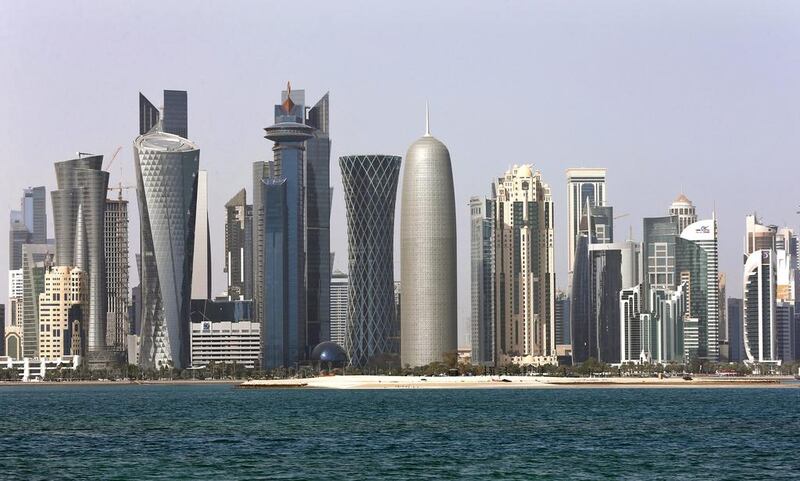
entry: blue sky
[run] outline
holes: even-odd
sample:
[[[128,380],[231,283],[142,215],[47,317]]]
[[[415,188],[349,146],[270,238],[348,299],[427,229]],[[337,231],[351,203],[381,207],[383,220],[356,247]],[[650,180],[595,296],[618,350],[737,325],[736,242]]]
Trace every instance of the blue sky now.
[[[459,231],[459,317],[463,327],[469,315],[469,196],[488,193],[491,180],[513,164],[532,163],[552,188],[556,206],[558,285],[566,283],[566,167],[600,166],[608,168],[608,199],[619,215],[616,238],[626,237],[630,227],[640,240],[641,217],[663,215],[680,191],[692,199],[704,218],[716,206],[720,229],[720,269],[729,275],[729,296],[740,292],[744,215],[756,211],[766,222],[797,227],[800,110],[800,2],[687,1],[683,2],[610,1],[374,2],[62,2],[3,2],[0,6],[0,106],[0,199],[4,212],[17,207],[22,188],[31,184],[56,188],[52,162],[73,157],[76,151],[112,154],[118,145],[123,147],[112,168],[112,182],[134,186],[132,141],[137,133],[137,99],[139,90],[159,104],[162,89],[189,90],[189,133],[201,148],[201,166],[209,171],[209,204],[214,262],[214,293],[224,289],[222,265],[224,203],[243,186],[250,188],[250,163],[271,157],[271,143],[263,138],[263,128],[271,123],[272,109],[288,79],[312,102],[330,90],[333,151],[331,168],[334,190],[332,250],[336,251],[336,267],[346,270],[346,237],[338,155],[362,153],[401,154],[424,130],[424,101],[431,102],[431,132],[449,146],[453,162]],[[138,232],[138,215],[132,202],[132,232]],[[138,251],[138,237],[131,236],[132,252]],[[0,269],[6,271],[8,258],[0,255]]]

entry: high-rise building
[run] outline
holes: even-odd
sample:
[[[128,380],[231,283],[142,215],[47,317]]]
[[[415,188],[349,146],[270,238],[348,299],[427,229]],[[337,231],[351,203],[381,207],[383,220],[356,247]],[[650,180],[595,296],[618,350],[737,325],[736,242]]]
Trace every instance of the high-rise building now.
[[[246,252],[250,252],[250,247],[246,244],[247,212],[253,208],[246,203],[246,190],[242,189],[225,204],[226,212],[225,237],[225,266],[224,271],[227,277],[227,294],[229,299],[234,300],[246,299],[246,284],[251,281],[246,275],[251,267],[250,262],[246,257]]]
[[[496,362],[501,365],[511,362],[526,363],[555,362],[555,292],[553,203],[549,186],[544,183],[540,172],[535,172],[527,165],[513,167],[495,182],[493,190],[496,196],[494,200],[495,278],[495,330]]]
[[[477,365],[494,363],[494,283],[494,207],[492,199],[486,199],[473,196],[470,200],[471,224],[471,347],[471,362]]]
[[[686,282],[688,287],[687,303],[688,307],[688,317],[698,319],[698,351],[684,350],[703,359],[719,361],[720,329],[718,250],[717,222],[715,216],[710,219],[695,222],[686,227],[676,241],[676,274],[680,282]]]
[[[54,163],[58,189],[51,193],[54,217],[56,244],[56,266],[80,267],[87,275],[88,305],[83,307],[84,315],[82,326],[87,358],[91,359],[103,356],[106,350],[107,322],[107,282],[104,239],[106,198],[108,187],[109,173],[102,170],[103,155],[79,154],[78,158]]]
[[[776,350],[776,358],[784,362],[793,362],[796,358],[794,340],[797,334],[796,329],[795,317],[796,311],[794,302],[778,300],[775,307]]]
[[[666,217],[644,218],[643,225],[642,259],[643,271],[643,295],[648,301],[651,299],[650,290],[674,290],[677,283],[675,272],[675,243],[680,233],[678,229],[678,218],[673,216]],[[652,310],[653,306],[648,304],[647,309]]]
[[[620,362],[624,363],[631,362],[638,362],[642,360],[642,355],[645,350],[642,342],[644,330],[642,324],[648,322],[650,318],[642,318],[642,310],[643,304],[641,294],[641,283],[635,286],[622,289],[619,295],[620,309]]]
[[[44,289],[38,298],[39,318],[38,349],[39,357],[47,359],[57,359],[69,355],[83,355],[82,330],[80,326],[83,321],[83,308],[88,300],[86,287],[86,276],[84,271],[77,267],[60,266],[48,268],[44,275]]]
[[[729,356],[728,358],[730,362],[738,362],[743,361],[746,357],[743,340],[742,313],[743,315],[743,300],[739,298],[727,298],[727,305],[728,332],[729,350]]]
[[[275,142],[273,148],[274,160],[267,162],[258,161],[253,164],[252,250],[253,266],[253,296],[256,319],[264,319],[262,325],[266,336],[270,336],[271,322],[267,317],[269,291],[263,282],[271,275],[267,271],[265,231],[273,228],[266,225],[266,211],[269,207],[262,198],[265,179],[277,180],[285,179],[287,219],[287,255],[291,256],[287,268],[286,287],[291,289],[286,314],[291,325],[291,335],[285,342],[264,338],[263,349],[267,349],[267,342],[283,353],[265,354],[281,366],[291,366],[308,355],[313,347],[330,336],[329,313],[330,279],[330,241],[329,228],[331,191],[329,183],[329,164],[330,150],[328,100],[327,93],[312,109],[305,109],[305,92],[288,89],[282,92],[282,103],[275,106],[275,125],[266,128],[266,138]],[[270,188],[280,190],[279,182],[269,182]]]
[[[50,244],[23,244],[22,249],[23,296],[23,316],[21,328],[22,356],[31,358],[38,357],[39,309],[39,296],[44,290],[44,280],[45,272],[52,266],[55,253],[55,246]]]
[[[341,346],[345,346],[347,320],[348,316],[348,296],[349,286],[348,275],[337,270],[333,272],[330,284],[330,319],[331,341]]]
[[[5,341],[6,325],[6,304],[0,304],[0,356],[5,356],[5,344],[4,339]]]
[[[129,299],[129,232],[128,201],[121,198],[121,190],[119,199],[106,199],[104,230],[105,265],[107,297],[107,344],[113,351],[122,352],[126,350],[129,331],[128,321]]]
[[[22,245],[31,242],[31,234],[28,230],[24,222],[24,217],[22,211],[13,210],[10,212],[9,225],[9,266],[10,270],[16,270],[21,268],[22,264]]]
[[[199,159],[199,149],[190,140],[154,129],[136,139],[134,143],[141,232],[141,274],[142,304],[140,351],[140,364],[148,369],[167,365],[182,369],[188,367],[190,358],[189,317],[195,226],[195,216]]]
[[[430,134],[429,125],[426,120],[426,134],[408,147],[403,176],[401,215],[401,279],[403,292],[401,302],[401,365],[419,366],[443,360],[446,354],[457,354],[457,329],[456,222],[453,177],[449,151],[445,145]]]
[[[173,134],[188,140],[188,104],[186,91],[170,90],[164,90],[163,95],[164,102],[161,122],[163,132]]]
[[[21,207],[25,225],[31,234],[30,243],[39,244],[44,244],[47,240],[46,192],[45,186],[31,187],[24,189],[21,201]]]
[[[263,292],[264,317],[262,343],[262,366],[267,369],[295,366],[307,354],[306,269],[306,216],[305,181],[306,177],[305,142],[313,137],[314,128],[304,124],[305,112],[301,92],[296,96],[288,89],[282,104],[275,106],[275,124],[265,129],[265,137],[274,142],[273,148],[274,160],[271,178],[262,179],[262,187],[264,242]],[[283,252],[283,258],[278,258],[271,250]]]
[[[744,261],[746,262],[749,255],[757,250],[776,250],[776,240],[778,228],[774,225],[763,225],[755,215],[748,215],[746,218],[746,230],[744,252]]]
[[[197,218],[195,224],[192,278],[191,284],[192,288],[191,299],[211,299],[211,246],[208,213],[208,178],[207,171],[201,169],[198,174],[196,204],[195,211]]]
[[[339,162],[341,170],[347,216],[349,287],[348,300],[348,320],[344,347],[353,366],[364,367],[374,358],[386,354],[394,354],[390,337],[395,319],[393,263],[395,202],[401,159],[397,156],[379,155],[357,155],[340,157]]]
[[[23,270],[20,268],[13,270],[9,270],[8,284],[9,290],[8,296],[9,302],[6,320],[6,325],[22,325],[23,313],[23,297],[24,293]],[[20,263],[21,261],[21,252],[20,254]]]
[[[775,252],[771,249],[756,249],[748,255],[744,268],[743,285],[743,301],[742,328],[745,351],[748,361],[757,363],[768,362],[775,362],[779,360],[777,349],[776,303],[775,296],[776,291]]]
[[[606,205],[606,168],[570,168],[566,171],[568,194],[568,285],[571,285],[575,251],[580,233],[580,224],[585,215],[584,211],[587,205],[594,207],[601,207]]]
[[[678,218],[678,228],[679,232],[683,232],[689,225],[697,222],[697,218],[695,206],[693,204],[684,194],[680,194],[670,206],[669,209],[669,215]]]
[[[306,210],[306,299],[307,344],[309,351],[319,343],[330,339],[329,309],[331,270],[330,245],[330,221],[332,190],[330,183],[330,159],[331,141],[329,133],[329,96],[327,92],[307,113],[306,124],[313,128],[313,136],[305,142],[306,174],[305,180]]]
[[[160,113],[157,107],[153,105],[140,91],[139,96],[139,135],[142,135],[150,131],[153,127],[157,125],[160,117]]]
[[[570,308],[570,298],[564,291],[557,291],[555,305],[555,318],[556,326],[555,341],[557,346],[563,346],[571,351],[571,331]]]
[[[674,289],[651,289],[648,305],[651,306],[649,314],[643,315],[642,332],[642,344],[647,358],[660,363],[685,361],[686,347],[684,340],[686,329],[685,323],[689,320],[686,315],[688,285],[682,283]],[[696,326],[696,321],[691,324]]]

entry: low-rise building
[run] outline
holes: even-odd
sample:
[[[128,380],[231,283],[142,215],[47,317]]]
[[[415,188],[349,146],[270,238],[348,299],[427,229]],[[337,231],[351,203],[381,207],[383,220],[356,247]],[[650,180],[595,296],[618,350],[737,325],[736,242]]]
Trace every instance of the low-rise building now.
[[[242,365],[248,368],[257,368],[260,352],[260,323],[252,320],[252,301],[235,300],[231,301],[207,300],[191,300],[191,367],[207,366],[210,362]]]

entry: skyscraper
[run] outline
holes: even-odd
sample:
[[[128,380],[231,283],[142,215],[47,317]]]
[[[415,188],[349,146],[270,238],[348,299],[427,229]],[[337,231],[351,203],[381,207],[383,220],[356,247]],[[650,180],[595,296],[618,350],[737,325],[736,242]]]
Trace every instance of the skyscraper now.
[[[56,255],[55,264],[59,266],[79,267],[87,274],[88,306],[84,306],[82,327],[87,359],[101,358],[105,355],[107,328],[107,282],[104,238],[106,198],[108,187],[109,173],[102,170],[103,155],[79,154],[78,158],[54,163],[58,189],[51,193],[54,217],[56,244]]]
[[[198,173],[197,191],[195,212],[197,217],[195,224],[192,278],[192,299],[211,299],[211,246],[208,213],[208,172],[202,169]]]
[[[778,361],[777,329],[775,307],[776,277],[774,251],[766,249],[756,249],[748,255],[744,268],[743,285],[743,338],[746,356],[749,361],[757,363]]]
[[[11,210],[9,220],[9,270],[15,270],[20,269],[22,265],[22,245],[31,242],[31,234],[28,230],[24,222],[24,217],[21,211]]]
[[[148,369],[170,364],[180,370],[189,366],[189,315],[195,227],[199,153],[194,143],[181,137],[154,129],[134,140],[134,144],[140,219],[142,259],[141,273],[142,305],[140,363]]]
[[[719,306],[719,288],[717,224],[716,217],[689,224],[682,232],[676,244],[676,267],[678,279],[687,283],[689,291],[688,302],[689,317],[698,319],[698,357],[715,361],[719,361],[719,325],[720,321]]]
[[[38,353],[41,358],[50,359],[62,358],[67,355],[82,355],[83,345],[81,324],[83,320],[83,307],[87,301],[86,282],[86,274],[79,267],[49,267],[44,274],[44,291],[40,293],[38,302],[39,314]]]
[[[155,106],[140,92],[139,95],[139,135],[143,135],[152,129],[158,122],[160,117],[160,113],[157,107]]]
[[[305,142],[314,136],[314,128],[304,124],[305,110],[302,92],[296,98],[288,88],[282,103],[275,106],[275,124],[265,128],[266,138],[273,141],[274,162],[270,178],[262,178],[262,190],[261,194],[264,235],[263,300],[264,311],[263,334],[263,367],[268,369],[293,366],[305,357],[308,350],[306,298],[306,208],[305,185],[306,177]],[[283,251],[284,259],[278,259],[270,249],[270,243],[278,242],[275,248]],[[279,202],[279,207],[269,205],[269,201]],[[295,98],[301,103],[296,105]]]
[[[46,191],[44,186],[24,188],[20,204],[20,210],[12,210],[10,215],[9,248],[9,270],[21,269],[22,255],[21,245],[26,243],[35,244],[45,244],[47,240]]]
[[[248,210],[252,218],[252,207],[246,204],[246,190],[242,189],[225,204],[226,212],[225,237],[225,266],[224,271],[227,277],[227,295],[232,300],[246,299],[245,294],[247,290],[244,286],[252,280],[245,274],[253,267],[249,264],[253,261],[247,259],[246,252],[250,252],[251,247],[246,244],[246,234],[248,215]]]
[[[739,298],[727,298],[727,305],[728,332],[729,348],[729,362],[739,362],[744,360],[746,356],[744,347],[742,321],[743,300]]]
[[[172,90],[164,90],[163,95],[164,100],[162,118],[162,128],[163,132],[173,134],[186,139],[188,138],[188,104],[186,91]]]
[[[401,280],[403,289],[401,303],[401,365],[420,366],[444,359],[445,353],[457,353],[457,303],[455,203],[452,171],[449,152],[444,144],[432,136],[426,124],[426,134],[408,148],[403,177],[401,215]]]
[[[496,196],[494,200],[495,306],[495,362],[500,365],[512,362],[527,363],[538,362],[533,358],[546,358],[550,362],[555,362],[555,291],[553,202],[549,186],[544,183],[540,172],[535,172],[527,165],[513,167],[495,182],[493,190]]]
[[[493,364],[495,351],[494,344],[494,287],[495,283],[494,274],[494,207],[493,200],[473,196],[470,200],[471,224],[471,358],[473,364]]]
[[[129,256],[128,201],[121,198],[121,190],[119,199],[106,199],[104,234],[105,264],[107,297],[107,345],[115,352],[125,352],[127,343],[128,328]]]
[[[55,253],[55,246],[48,244],[23,244],[22,249],[23,299],[22,340],[22,353],[24,357],[34,358],[39,356],[38,344],[39,324],[39,296],[44,290],[44,277],[46,270],[52,266]]]
[[[620,304],[620,329],[621,345],[620,362],[624,363],[629,362],[638,362],[641,358],[643,351],[645,350],[642,342],[643,334],[642,324],[649,321],[642,318],[642,309],[643,305],[641,295],[641,283],[635,286],[623,289],[619,294]]]
[[[643,278],[644,289],[643,296],[650,301],[650,291],[654,289],[673,290],[677,284],[675,274],[675,246],[676,240],[680,233],[678,229],[678,218],[673,216],[666,217],[644,218],[643,225],[642,260],[643,270],[642,274]],[[648,304],[647,308],[651,310],[653,306]]]
[[[378,356],[392,353],[391,337],[395,316],[393,263],[394,218],[397,185],[401,161],[401,157],[386,155],[356,155],[340,157],[339,162],[341,169],[347,215],[349,288],[348,297],[348,320],[346,332],[345,349],[352,365],[362,367]]]
[[[330,285],[330,313],[331,341],[341,346],[345,346],[347,320],[348,316],[348,296],[349,286],[348,275],[337,270],[333,272]]]
[[[575,251],[580,233],[580,223],[585,214],[584,211],[587,205],[594,207],[601,207],[606,205],[606,168],[570,168],[566,170],[568,193],[568,285],[571,285],[571,280],[573,268]]]
[[[331,142],[329,132],[329,94],[327,93],[308,111],[306,124],[313,128],[313,137],[307,140],[305,144],[306,170],[305,192],[306,196],[306,277],[307,343],[310,350],[317,344],[330,339],[329,310],[331,270],[330,247],[330,221],[332,190],[330,183],[330,158]]]
[[[669,215],[674,216],[678,218],[678,228],[679,232],[683,232],[689,225],[697,222],[697,218],[695,206],[692,203],[684,194],[680,194],[670,206],[669,209]]]

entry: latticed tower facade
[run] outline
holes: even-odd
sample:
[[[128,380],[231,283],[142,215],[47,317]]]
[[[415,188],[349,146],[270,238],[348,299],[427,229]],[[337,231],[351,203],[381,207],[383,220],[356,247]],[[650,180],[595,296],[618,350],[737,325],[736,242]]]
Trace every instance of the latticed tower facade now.
[[[378,155],[341,156],[339,160],[342,175],[347,215],[349,277],[348,304],[348,316],[346,328],[345,347],[352,365],[362,367],[378,355],[392,353],[391,333],[395,317],[393,266],[393,234],[396,193],[401,160],[400,156]]]

